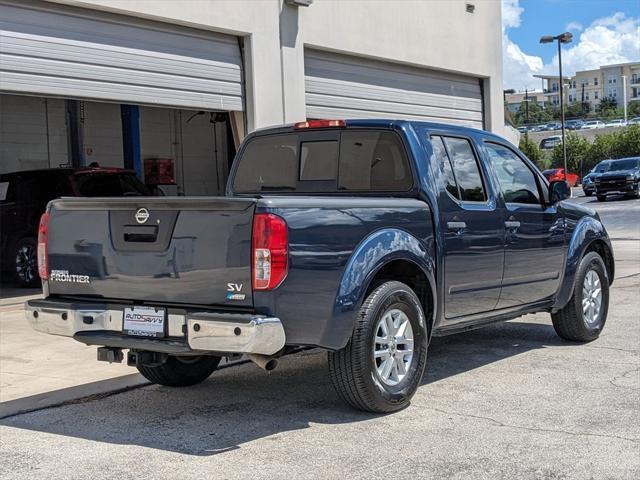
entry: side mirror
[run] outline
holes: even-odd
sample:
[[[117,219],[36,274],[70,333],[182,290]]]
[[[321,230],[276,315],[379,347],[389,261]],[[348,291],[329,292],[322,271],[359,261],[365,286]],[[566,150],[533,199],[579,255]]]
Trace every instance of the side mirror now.
[[[550,183],[549,190],[549,196],[551,204],[554,204],[571,197],[571,189],[566,181],[554,181]]]

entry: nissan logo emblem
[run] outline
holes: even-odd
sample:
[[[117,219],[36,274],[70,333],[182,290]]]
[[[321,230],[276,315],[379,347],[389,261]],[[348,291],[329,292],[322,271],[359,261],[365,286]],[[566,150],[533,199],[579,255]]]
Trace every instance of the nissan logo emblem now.
[[[150,214],[146,208],[141,208],[136,211],[136,212],[134,216],[136,221],[140,224],[142,224],[146,223],[149,218]]]

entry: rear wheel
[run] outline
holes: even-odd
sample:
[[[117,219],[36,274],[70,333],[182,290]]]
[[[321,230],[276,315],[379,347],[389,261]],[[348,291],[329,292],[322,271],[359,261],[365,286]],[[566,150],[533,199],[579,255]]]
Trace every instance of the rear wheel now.
[[[596,252],[589,252],[583,258],[577,271],[573,295],[565,307],[552,315],[553,326],[557,334],[564,339],[573,341],[586,342],[594,340],[599,336],[605,324],[608,310],[609,292],[609,281],[604,263],[601,257]]]
[[[589,197],[592,196],[593,192],[589,191],[585,191],[584,194],[585,192],[585,196]]]
[[[606,201],[606,195],[597,195],[597,199],[599,202],[603,202]]]
[[[152,365],[138,365],[137,368],[142,375],[152,383],[168,386],[178,387],[194,385],[200,383],[209,377],[217,367],[220,361],[220,357],[214,356],[169,356],[164,364]]]
[[[407,406],[419,385],[425,368],[427,352],[427,335],[426,320],[419,299],[407,285],[396,281],[390,281],[379,286],[368,296],[357,315],[352,337],[344,349],[327,354],[331,379],[338,394],[354,408],[375,413],[385,413],[399,410]]]
[[[40,279],[38,274],[37,257],[37,243],[35,239],[30,237],[24,237],[17,241],[14,246],[10,266],[12,270],[12,275],[15,282],[24,287],[37,287],[40,283]]]

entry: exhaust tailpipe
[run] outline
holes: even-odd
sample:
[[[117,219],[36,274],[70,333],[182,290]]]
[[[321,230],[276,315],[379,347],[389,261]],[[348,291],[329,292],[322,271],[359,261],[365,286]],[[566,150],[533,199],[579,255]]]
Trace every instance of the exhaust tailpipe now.
[[[278,359],[272,356],[259,354],[247,354],[247,358],[257,365],[259,367],[268,372],[272,371],[277,367],[278,363]]]

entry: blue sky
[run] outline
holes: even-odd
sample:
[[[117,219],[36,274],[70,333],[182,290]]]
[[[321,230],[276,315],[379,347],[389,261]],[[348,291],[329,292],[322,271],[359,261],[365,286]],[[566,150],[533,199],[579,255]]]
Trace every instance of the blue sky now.
[[[574,34],[574,41],[563,49],[563,68],[571,75],[577,70],[597,68],[601,65],[629,61],[640,61],[640,0],[503,0],[503,33],[504,87],[523,91],[524,87],[539,88],[541,82],[532,78],[535,73],[557,73],[557,57],[555,45],[539,45],[540,36],[546,34],[557,34],[567,30]]]

